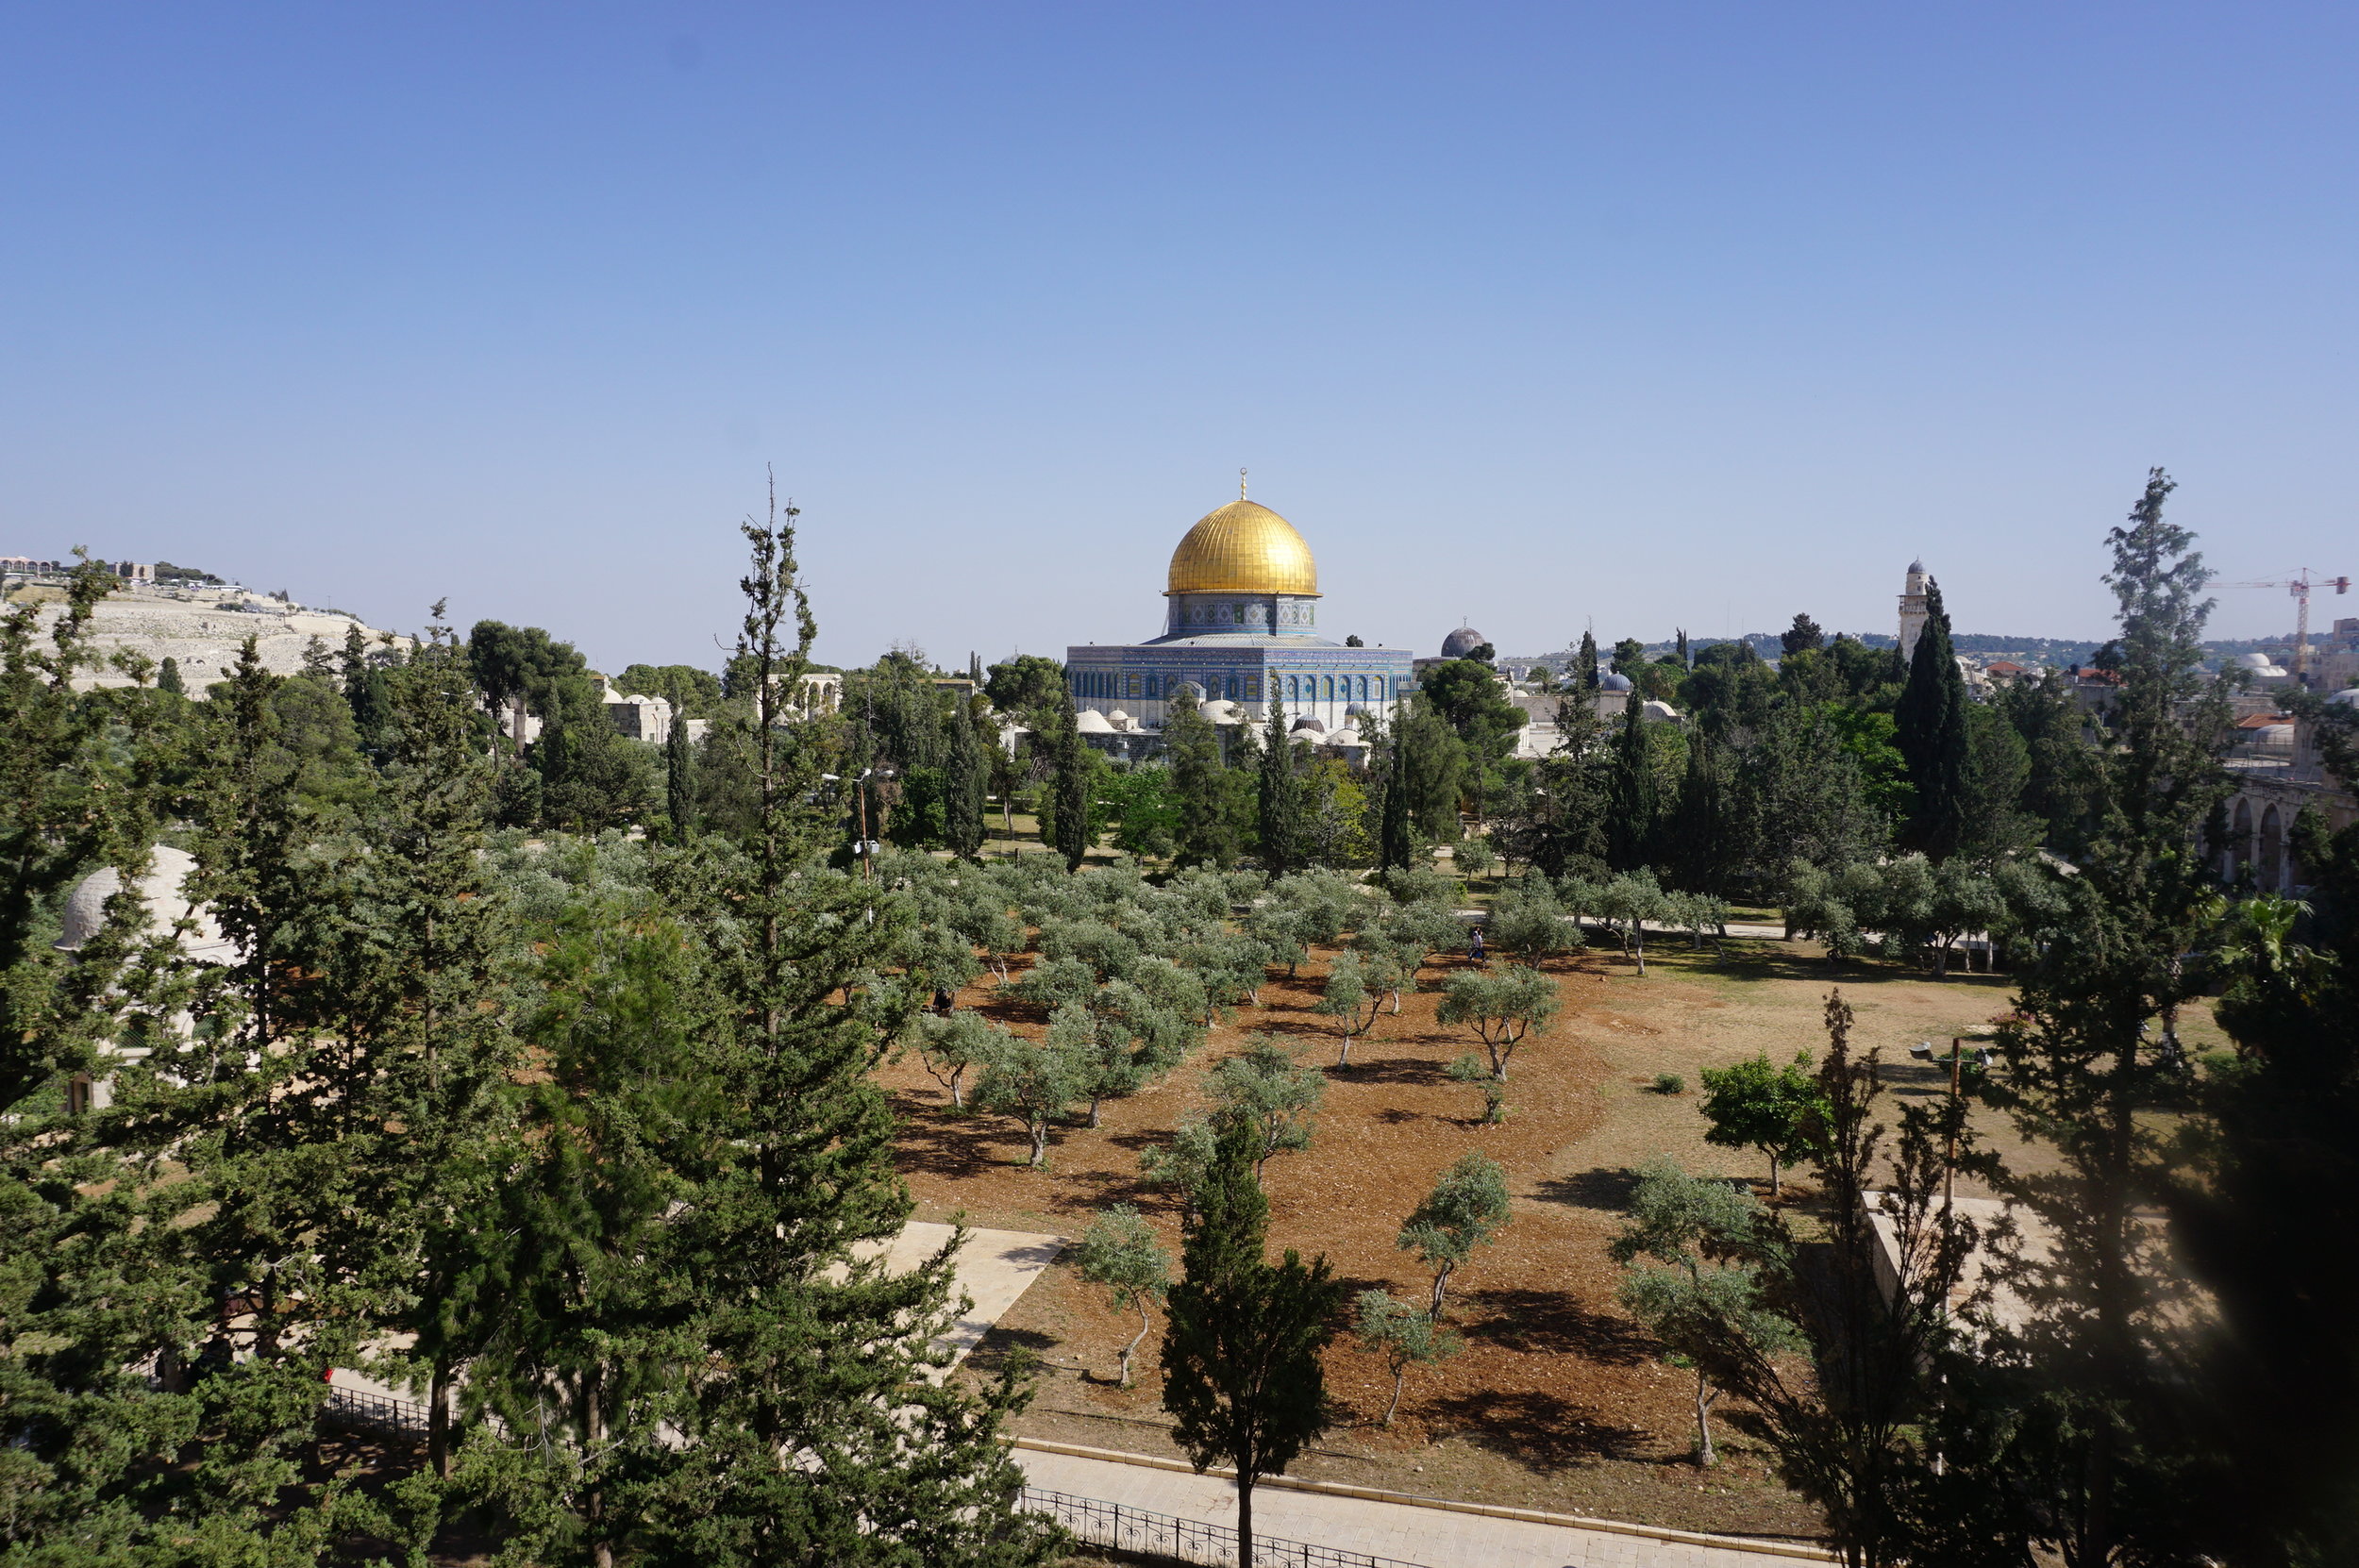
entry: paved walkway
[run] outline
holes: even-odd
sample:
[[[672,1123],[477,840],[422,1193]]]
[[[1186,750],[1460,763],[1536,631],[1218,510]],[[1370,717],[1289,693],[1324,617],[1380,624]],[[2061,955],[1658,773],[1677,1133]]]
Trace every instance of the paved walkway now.
[[[1832,1560],[1818,1549],[1502,1510],[1477,1510],[1473,1505],[1452,1505],[1281,1479],[1263,1482],[1255,1493],[1256,1534],[1386,1557],[1436,1568],[1796,1568],[1799,1563]],[[1015,1456],[1034,1486],[1184,1518],[1234,1525],[1236,1501],[1231,1480],[1140,1456],[1113,1458],[1103,1451],[1019,1440]]]

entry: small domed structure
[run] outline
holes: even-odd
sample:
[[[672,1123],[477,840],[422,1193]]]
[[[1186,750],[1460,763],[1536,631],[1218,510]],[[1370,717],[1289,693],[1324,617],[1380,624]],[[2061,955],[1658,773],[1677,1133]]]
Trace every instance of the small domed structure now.
[[[2326,699],[2330,705],[2353,708],[2359,708],[2359,687],[2352,687],[2334,693]]]
[[[1295,733],[1308,732],[1319,735],[1325,735],[1327,726],[1321,720],[1313,716],[1305,715],[1295,720],[1290,726],[1290,732]]]
[[[2273,662],[2266,653],[2255,651],[2237,656],[2234,661],[2238,667],[2258,670],[2268,670]]]
[[[1600,676],[1598,688],[1601,692],[1627,692],[1632,690],[1632,683],[1629,677],[1616,672],[1608,671]]]
[[[1447,659],[1462,659],[1473,657],[1478,650],[1489,645],[1489,640],[1474,627],[1463,626],[1447,635],[1442,644],[1441,657]]]
[[[1107,715],[1094,709],[1084,709],[1076,717],[1076,732],[1086,735],[1101,735],[1116,733],[1116,726]],[[1113,717],[1122,718],[1127,725],[1127,716],[1117,710]]]
[[[234,961],[237,950],[224,936],[207,906],[192,906],[181,890],[197,864],[192,855],[172,845],[158,843],[151,847],[149,869],[137,882],[135,891],[145,909],[144,929],[148,935],[163,935],[184,919],[193,916],[193,928],[178,935],[183,954],[195,961],[225,964]],[[105,923],[105,904],[123,886],[118,869],[107,865],[83,879],[69,895],[62,912],[60,937],[55,945],[59,952],[77,952],[95,937]]]
[[[1676,722],[1680,716],[1676,709],[1663,701],[1650,699],[1644,703],[1641,711],[1642,721],[1649,723],[1667,722]]]

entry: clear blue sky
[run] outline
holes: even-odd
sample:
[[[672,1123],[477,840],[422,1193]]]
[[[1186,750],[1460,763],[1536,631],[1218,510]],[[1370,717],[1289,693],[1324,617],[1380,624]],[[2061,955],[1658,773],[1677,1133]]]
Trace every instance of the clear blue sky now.
[[[736,519],[761,503],[765,461],[801,506],[825,659],[862,661],[902,638],[947,660],[1153,635],[1169,548],[1251,466],[1255,495],[1296,521],[1320,558],[1327,630],[1423,648],[1468,615],[1507,652],[1540,652],[1577,638],[1778,628],[1800,609],[1831,626],[1888,631],[1902,567],[1921,552],[1966,630],[2095,636],[2108,625],[2101,539],[2157,462],[2183,480],[2176,512],[2230,578],[2359,569],[2352,490],[2359,8],[2346,5],[1009,5],[27,4],[0,16],[0,554],[69,547],[195,563],[409,628],[443,594],[455,616],[542,623],[610,669],[637,659],[713,663],[735,620]],[[2288,628],[2282,594],[2222,592],[2220,636]]]

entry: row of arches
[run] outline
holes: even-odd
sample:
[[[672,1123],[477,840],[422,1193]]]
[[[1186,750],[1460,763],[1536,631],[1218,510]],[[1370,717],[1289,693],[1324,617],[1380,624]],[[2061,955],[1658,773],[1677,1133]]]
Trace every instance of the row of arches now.
[[[2232,809],[2229,842],[2223,856],[2222,876],[2231,885],[2249,883],[2256,891],[2273,893],[2288,891],[2294,882],[2292,859],[2287,852],[2287,830],[2290,825],[2276,803],[2265,804],[2256,820],[2250,797],[2238,795]]]

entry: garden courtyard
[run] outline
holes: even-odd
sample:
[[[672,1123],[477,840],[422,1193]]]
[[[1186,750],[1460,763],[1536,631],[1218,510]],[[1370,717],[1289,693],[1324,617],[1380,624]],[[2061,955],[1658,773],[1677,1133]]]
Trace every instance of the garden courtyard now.
[[[1376,1285],[1422,1301],[1430,1276],[1395,1240],[1405,1218],[1452,1160],[1481,1149],[1507,1170],[1514,1219],[1453,1277],[1448,1313],[1466,1348],[1437,1367],[1413,1369],[1397,1421],[1380,1427],[1391,1377],[1347,1332],[1329,1354],[1329,1385],[1342,1417],[1292,1474],[1460,1499],[1765,1537],[1814,1537],[1814,1510],[1780,1485],[1735,1408],[1717,1411],[1722,1461],[1707,1472],[1692,1462],[1691,1382],[1614,1303],[1619,1270],[1605,1255],[1639,1165],[1664,1154],[1696,1173],[1766,1181],[1766,1163],[1754,1154],[1709,1146],[1697,1107],[1700,1071],[1765,1051],[1774,1062],[1824,1049],[1821,1009],[1834,985],[1857,1011],[1854,1048],[1882,1047],[1893,1100],[1947,1092],[1947,1067],[1911,1061],[1911,1043],[1987,1035],[2012,996],[2006,976],[1932,977],[1893,963],[1852,963],[1831,971],[1809,942],[1732,940],[1717,954],[1668,936],[1650,941],[1647,976],[1611,946],[1549,961],[1565,1005],[1548,1034],[1528,1040],[1513,1059],[1507,1120],[1483,1126],[1481,1093],[1443,1070],[1475,1043],[1466,1029],[1438,1024],[1439,983],[1463,955],[1436,969],[1338,1065],[1333,1021],[1313,1010],[1330,954],[1314,951],[1292,979],[1281,971],[1177,1070],[1130,1097],[1107,1101],[1099,1128],[1071,1117],[1052,1134],[1047,1169],[1028,1169],[1025,1130],[1010,1117],[956,1109],[912,1051],[883,1070],[903,1121],[898,1159],[924,1219],[1078,1238],[1107,1205],[1135,1204],[1178,1257],[1178,1196],[1141,1178],[1139,1156],[1207,1102],[1205,1076],[1258,1032],[1281,1041],[1327,1073],[1310,1147],[1268,1161],[1272,1247],[1325,1253],[1353,1293]],[[1141,1345],[1131,1389],[1115,1385],[1116,1353],[1139,1324],[1080,1277],[1068,1253],[1002,1314],[962,1375],[985,1375],[1017,1352],[1036,1356],[1042,1375],[1020,1435],[1172,1456],[1155,1355],[1163,1319]],[[1044,1020],[985,978],[958,999],[1023,1034],[1038,1034]],[[1806,1230],[1815,1193],[1796,1176],[1782,1200]],[[2184,1031],[2198,1051],[2217,1043],[2207,1016]],[[1684,1080],[1684,1093],[1662,1093],[1663,1074]]]

